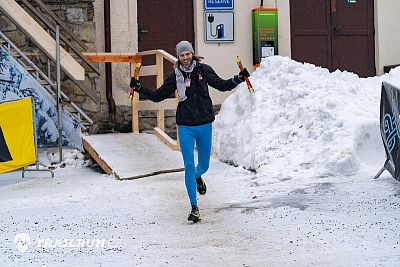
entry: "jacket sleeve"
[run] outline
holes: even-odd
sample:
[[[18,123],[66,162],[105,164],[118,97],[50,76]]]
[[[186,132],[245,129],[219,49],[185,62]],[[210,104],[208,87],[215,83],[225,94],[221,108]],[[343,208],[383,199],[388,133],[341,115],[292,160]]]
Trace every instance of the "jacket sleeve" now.
[[[233,78],[226,80],[223,79],[219,77],[213,69],[209,66],[205,64],[203,64],[204,73],[206,77],[207,83],[212,87],[220,91],[229,91],[235,88],[239,83],[236,82]]]
[[[167,77],[162,85],[162,86],[155,90],[153,89],[142,87],[140,91],[140,94],[146,97],[150,100],[154,102],[159,102],[171,96],[172,96],[176,89],[176,82],[175,73],[171,72]]]

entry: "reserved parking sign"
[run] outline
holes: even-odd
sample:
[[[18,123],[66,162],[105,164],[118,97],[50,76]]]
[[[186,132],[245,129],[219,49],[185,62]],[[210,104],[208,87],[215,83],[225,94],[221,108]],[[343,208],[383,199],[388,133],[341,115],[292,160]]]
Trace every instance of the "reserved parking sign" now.
[[[205,9],[208,10],[229,10],[234,9],[234,0],[205,0]]]

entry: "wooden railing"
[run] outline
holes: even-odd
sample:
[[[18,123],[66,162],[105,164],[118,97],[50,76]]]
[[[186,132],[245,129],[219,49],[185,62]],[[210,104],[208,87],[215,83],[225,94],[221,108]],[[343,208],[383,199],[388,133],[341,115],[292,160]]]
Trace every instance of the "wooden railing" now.
[[[156,76],[157,87],[160,87],[164,81],[164,59],[174,64],[178,59],[163,50],[151,50],[137,53],[83,53],[87,58],[93,62],[130,62],[130,72],[132,77],[137,62],[142,62],[142,57],[155,55],[156,59],[156,65],[142,66],[139,76]],[[178,97],[176,93],[174,98],[170,98],[157,103],[147,100],[140,100],[139,95],[135,92],[132,102],[132,132],[139,133],[139,111],[144,110],[157,112],[157,127],[153,128],[153,133],[162,141],[175,151],[179,150],[179,141],[174,140],[165,133],[165,122],[164,118],[165,114],[165,109],[176,109],[178,101]]]
[[[176,109],[178,101],[178,97],[175,93],[175,98],[170,98],[163,101],[157,103],[146,100],[141,101],[138,94],[135,94],[132,103],[132,128],[133,132],[139,132],[139,110],[151,110],[157,112],[157,127],[153,128],[153,133],[156,135],[173,150],[179,150],[179,145],[178,141],[171,138],[165,133],[165,123],[164,119],[165,113],[165,109]],[[163,84],[164,80],[164,59],[175,65],[177,58],[168,53],[163,50],[151,50],[147,51],[139,52],[138,55],[143,56],[148,56],[155,55],[156,59],[156,64],[149,66],[143,66],[139,76],[148,76],[155,75],[157,88]],[[130,68],[133,70],[133,67]]]

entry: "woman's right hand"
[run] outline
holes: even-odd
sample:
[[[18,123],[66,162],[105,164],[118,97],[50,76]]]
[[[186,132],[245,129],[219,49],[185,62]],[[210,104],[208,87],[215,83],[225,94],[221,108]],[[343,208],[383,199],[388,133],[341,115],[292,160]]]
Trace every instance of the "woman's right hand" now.
[[[134,91],[138,92],[139,94],[139,92],[142,87],[142,86],[139,80],[134,77],[132,77],[130,83],[130,87],[134,89]]]

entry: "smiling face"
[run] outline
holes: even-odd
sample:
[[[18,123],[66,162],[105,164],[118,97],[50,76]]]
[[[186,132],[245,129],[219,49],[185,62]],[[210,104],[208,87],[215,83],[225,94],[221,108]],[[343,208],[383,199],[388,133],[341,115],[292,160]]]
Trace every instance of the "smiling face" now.
[[[189,51],[184,51],[179,54],[179,59],[182,65],[186,67],[190,66],[191,63],[193,58],[193,54]]]

